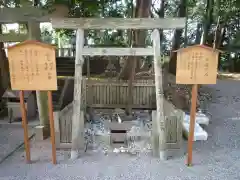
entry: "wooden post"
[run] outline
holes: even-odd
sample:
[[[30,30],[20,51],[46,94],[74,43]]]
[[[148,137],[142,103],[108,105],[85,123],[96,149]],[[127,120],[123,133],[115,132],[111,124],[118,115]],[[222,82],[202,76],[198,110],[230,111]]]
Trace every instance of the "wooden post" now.
[[[40,124],[40,126],[44,126],[44,130],[43,131],[45,134],[42,135],[45,137],[49,137],[49,128],[48,111],[48,102],[47,104],[48,100],[47,93],[43,91],[36,91],[36,97],[37,101],[38,113]],[[44,137],[40,137],[38,137],[41,139]]]
[[[84,147],[84,129],[83,125],[85,120],[81,118],[81,98],[82,74],[82,66],[84,62],[84,60],[82,54],[84,43],[84,31],[83,29],[79,29],[77,30],[76,41],[76,47],[75,66],[75,71],[74,84],[75,82],[74,89],[73,113],[72,126],[72,144],[71,155],[71,159],[77,159],[78,157],[78,150]]]
[[[133,98],[133,89],[134,87],[133,82],[135,78],[137,63],[137,57],[133,57],[131,64],[132,62],[132,69],[130,73],[130,76],[128,80],[128,102],[126,110],[126,113],[130,115],[132,114]],[[139,33],[137,32],[139,31],[136,31],[130,30],[131,34],[131,37],[133,42],[131,42],[132,46],[136,46],[138,38]]]
[[[156,133],[159,133],[159,154],[160,160],[165,160],[167,159],[166,150],[166,126],[164,114],[163,103],[164,99],[163,88],[163,82],[162,65],[161,61],[160,42],[161,41],[160,38],[159,31],[156,29],[155,28],[152,34],[153,43],[154,57],[154,66],[155,76],[156,96],[157,114],[156,118],[156,122],[157,128],[155,129],[159,132]]]
[[[48,108],[49,115],[50,131],[51,136],[52,150],[52,160],[53,164],[54,164],[58,163],[56,161],[56,150],[55,135],[54,121],[53,114],[52,96],[52,92],[50,91],[47,92],[48,96],[48,104],[49,110]]]
[[[25,92],[21,91],[19,93],[20,98],[20,102],[22,118],[22,124],[24,131],[24,142],[25,146],[26,158],[26,162],[29,163],[30,163],[31,160],[30,155],[30,149],[29,142],[28,131],[27,118],[25,105],[24,98],[24,93]]]
[[[42,129],[43,133],[43,137],[38,137],[36,138],[40,140],[44,139],[44,137],[48,137],[49,135],[49,128],[48,111],[48,105],[47,92],[41,91],[36,91],[37,106],[38,110],[39,118],[40,122],[40,126],[41,126],[45,127]],[[40,24],[39,22],[35,22],[31,21],[32,22],[28,22],[28,35],[30,40],[40,40]]]
[[[159,157],[159,135],[157,127],[157,122],[156,113],[157,115],[156,111],[152,111],[152,136],[151,134],[152,138],[151,140],[152,144],[152,152],[154,157]]]
[[[90,78],[90,57],[88,57],[87,60],[87,77]]]
[[[131,115],[132,114],[133,98],[133,86],[134,88],[133,83],[134,79],[136,70],[137,61],[136,57],[133,57],[132,64],[133,62],[132,70],[130,74],[130,77],[128,81],[128,97],[127,112],[126,110],[127,114]]]
[[[198,89],[197,84],[194,84],[192,87],[192,91],[191,104],[190,121],[189,133],[188,140],[188,152],[187,165],[190,166],[192,165],[192,152],[194,137],[195,120],[196,112],[197,95]]]

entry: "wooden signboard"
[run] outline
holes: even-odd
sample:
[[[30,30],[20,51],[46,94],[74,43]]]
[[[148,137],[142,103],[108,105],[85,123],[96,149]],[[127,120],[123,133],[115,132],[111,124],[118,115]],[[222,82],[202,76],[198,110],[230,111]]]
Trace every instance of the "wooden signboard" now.
[[[179,84],[216,84],[217,75],[218,59],[219,51],[206,46],[200,45],[194,45],[196,46],[192,46],[185,48],[177,50],[177,62],[176,79],[176,83]]]
[[[55,135],[53,115],[52,99],[52,95],[51,90],[57,90],[57,83],[55,49],[53,46],[45,44],[40,42],[34,41],[26,41],[8,48],[8,56],[10,73],[11,85],[12,90],[20,90],[20,99],[22,118],[22,123],[24,131],[24,140],[26,155],[26,160],[28,164],[31,160],[30,155],[30,148],[28,134],[27,118],[24,100],[24,90],[35,90],[42,91],[40,90],[48,91],[48,109],[50,125],[50,129],[52,145],[52,158],[53,164],[56,164],[56,156]]]
[[[198,90],[197,84],[216,84],[217,77],[218,57],[220,51],[214,49],[203,45],[196,45],[178,50],[177,51],[177,63],[176,84],[192,84],[191,102],[190,121],[188,141],[188,150],[187,165],[190,166],[192,165],[192,154],[193,142],[195,122],[196,111],[196,107]]]
[[[53,46],[34,41],[25,41],[9,48],[8,49],[9,68],[10,70],[11,86],[12,90],[57,90],[57,81],[56,66],[55,49]]]

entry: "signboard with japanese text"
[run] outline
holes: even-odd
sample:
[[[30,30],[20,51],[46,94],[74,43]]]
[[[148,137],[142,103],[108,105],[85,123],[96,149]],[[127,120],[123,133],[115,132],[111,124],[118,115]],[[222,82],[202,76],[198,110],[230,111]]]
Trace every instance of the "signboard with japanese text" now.
[[[8,54],[10,74],[11,84],[11,89],[14,90],[57,90],[57,81],[56,66],[55,49],[53,46],[42,43],[35,41],[25,41],[9,48],[8,49]]]
[[[216,50],[211,49],[213,48],[203,46],[201,45],[197,45],[195,46],[191,46],[177,51],[177,62],[176,83],[179,84],[216,84],[217,76],[218,58],[219,52]]]

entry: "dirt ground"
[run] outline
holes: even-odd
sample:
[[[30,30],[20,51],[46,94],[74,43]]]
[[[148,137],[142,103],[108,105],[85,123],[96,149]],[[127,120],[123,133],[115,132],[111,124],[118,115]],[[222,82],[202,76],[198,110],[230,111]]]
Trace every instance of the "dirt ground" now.
[[[77,179],[80,180],[145,180],[231,180],[240,180],[239,166],[240,168],[240,115],[240,81],[226,80],[218,80],[217,85],[207,85],[213,94],[213,99],[209,106],[208,110],[212,117],[209,126],[205,128],[209,135],[208,140],[203,142],[196,142],[194,145],[193,160],[194,164],[192,168],[185,165],[186,157],[184,156],[166,161],[161,161],[148,155],[135,156],[115,154],[104,155],[103,153],[92,153],[82,154],[78,160],[74,161],[69,160],[69,152],[65,151],[58,151],[57,155],[58,165],[51,165],[51,147],[48,141],[36,143],[32,142],[31,152],[33,163],[25,165],[23,148],[21,149],[6,160],[0,166],[0,180],[73,180]],[[186,148],[186,141],[183,148]]]

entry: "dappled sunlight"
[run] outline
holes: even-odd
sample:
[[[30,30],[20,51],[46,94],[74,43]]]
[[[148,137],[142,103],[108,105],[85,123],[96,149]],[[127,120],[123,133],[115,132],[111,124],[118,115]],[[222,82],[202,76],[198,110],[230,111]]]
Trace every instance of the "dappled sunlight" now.
[[[240,78],[240,73],[232,73],[222,72],[218,72],[218,78],[221,79],[226,79],[239,80]]]

